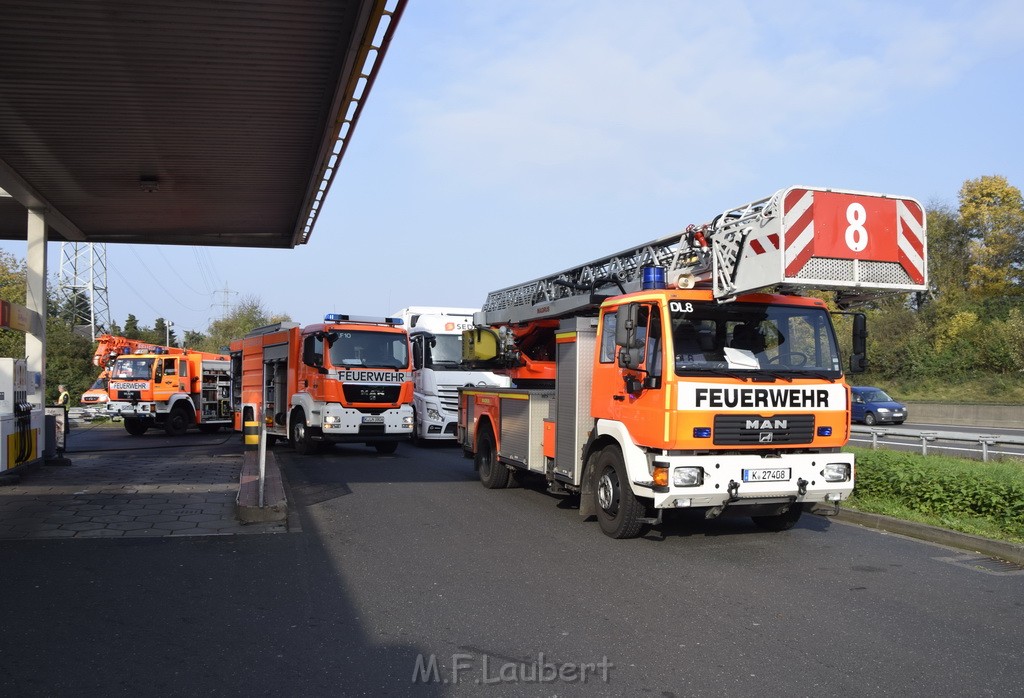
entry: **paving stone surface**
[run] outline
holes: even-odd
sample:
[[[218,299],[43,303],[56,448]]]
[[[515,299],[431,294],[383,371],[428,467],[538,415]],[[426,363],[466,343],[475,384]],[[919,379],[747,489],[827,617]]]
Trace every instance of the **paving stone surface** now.
[[[235,505],[242,462],[242,452],[231,449],[203,453],[192,449],[165,448],[71,454],[72,466],[41,466],[23,475],[18,483],[0,487],[0,539],[73,538],[205,535],[227,535],[286,532],[286,524],[243,524],[235,518]]]

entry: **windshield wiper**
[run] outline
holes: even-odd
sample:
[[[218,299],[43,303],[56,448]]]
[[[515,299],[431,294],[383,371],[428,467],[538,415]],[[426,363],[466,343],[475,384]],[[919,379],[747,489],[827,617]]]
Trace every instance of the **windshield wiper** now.
[[[745,382],[752,380],[751,371],[737,371],[722,369],[711,368],[703,369],[690,367],[686,368],[677,369],[677,374],[682,375],[713,375],[729,377],[741,380]]]
[[[827,369],[821,369],[813,370],[809,369],[798,369],[787,371],[786,374],[791,376],[800,377],[823,378],[835,383],[837,379],[827,375]]]

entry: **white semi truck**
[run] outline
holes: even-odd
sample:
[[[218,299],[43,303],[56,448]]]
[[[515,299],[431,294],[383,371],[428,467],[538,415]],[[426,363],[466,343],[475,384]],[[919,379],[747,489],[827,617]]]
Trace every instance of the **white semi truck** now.
[[[465,387],[510,386],[510,378],[488,371],[467,369],[462,364],[462,332],[473,328],[473,315],[479,308],[411,306],[392,314],[402,319],[405,327],[409,333],[413,356],[414,410],[414,442],[419,443],[429,440],[455,440],[458,417],[459,389]]]

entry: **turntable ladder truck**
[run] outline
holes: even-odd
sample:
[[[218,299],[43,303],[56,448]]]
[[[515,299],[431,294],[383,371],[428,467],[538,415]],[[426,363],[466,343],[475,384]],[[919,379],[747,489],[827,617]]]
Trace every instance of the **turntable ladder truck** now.
[[[803,511],[834,509],[854,490],[854,458],[841,450],[850,436],[850,397],[828,308],[822,300],[798,294],[803,290],[832,290],[840,306],[882,294],[925,290],[927,282],[925,211],[913,198],[796,185],[717,216],[711,222],[533,281],[492,292],[464,338],[464,361],[505,371],[514,388],[466,388],[460,394],[458,440],[486,488],[512,487],[528,472],[545,479],[551,493],[579,495],[581,516],[596,516],[603,533],[615,538],[631,538],[661,520],[664,509],[701,510],[707,518],[742,514],[769,531],[792,528]],[[854,313],[851,373],[866,367],[864,314]]]

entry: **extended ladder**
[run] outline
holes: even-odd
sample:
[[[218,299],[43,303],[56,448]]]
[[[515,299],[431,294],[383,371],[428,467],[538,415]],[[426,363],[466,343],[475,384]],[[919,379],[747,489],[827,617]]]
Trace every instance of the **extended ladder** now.
[[[668,286],[687,287],[710,283],[715,299],[727,300],[741,294],[776,286],[791,288],[820,288],[859,292],[907,292],[927,289],[926,230],[924,209],[912,198],[801,186],[778,191],[771,196],[726,211],[707,223],[551,275],[490,293],[475,321],[479,324],[493,325],[577,314],[596,307],[607,295],[640,291],[645,267],[663,267]]]

